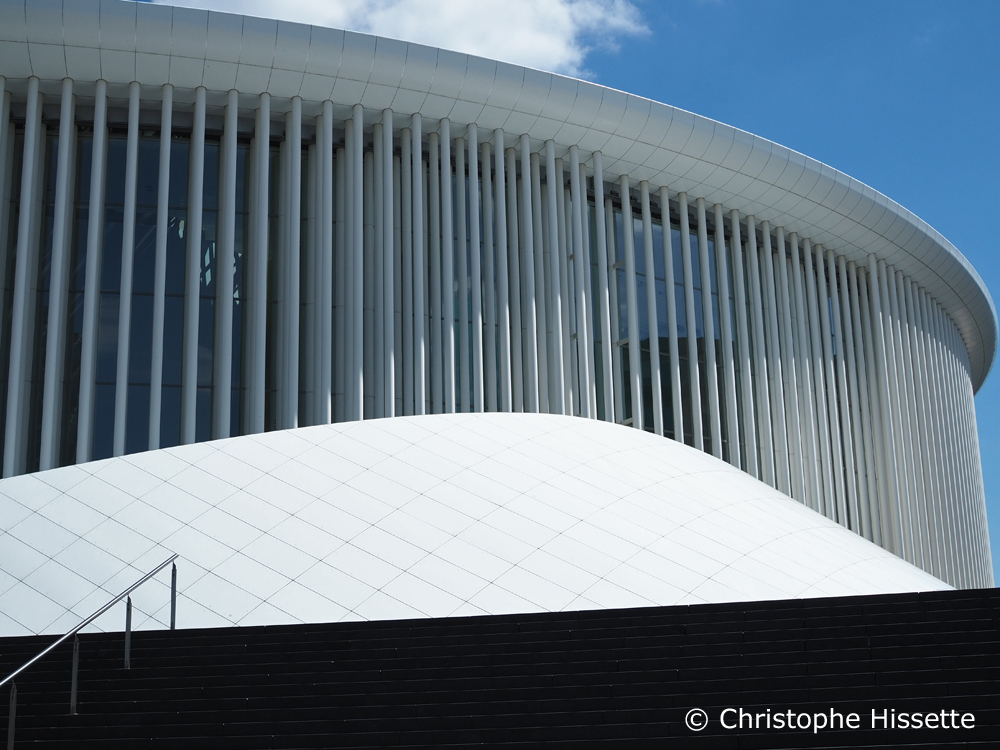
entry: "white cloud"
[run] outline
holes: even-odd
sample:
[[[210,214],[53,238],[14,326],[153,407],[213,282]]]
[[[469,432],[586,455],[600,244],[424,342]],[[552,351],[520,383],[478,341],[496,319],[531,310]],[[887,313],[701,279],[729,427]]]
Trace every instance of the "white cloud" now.
[[[619,37],[648,33],[636,7],[627,0],[174,0],[175,4],[361,31],[430,45],[570,75],[586,75],[584,63],[589,51],[598,46],[614,47]]]

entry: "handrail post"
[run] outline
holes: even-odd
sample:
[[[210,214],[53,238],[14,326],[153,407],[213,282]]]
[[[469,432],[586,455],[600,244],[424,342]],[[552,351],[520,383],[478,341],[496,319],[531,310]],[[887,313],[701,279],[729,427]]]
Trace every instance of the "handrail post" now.
[[[125,637],[124,654],[124,669],[130,669],[130,655],[131,633],[132,611],[132,604],[130,596],[127,597],[126,612]]]
[[[7,737],[7,750],[13,750],[14,744],[15,726],[15,722],[17,699],[17,692],[16,683],[12,683],[10,699],[9,715]]]
[[[170,630],[175,630],[176,614],[176,601],[177,579],[177,572],[176,563],[172,563],[171,578],[171,598],[170,621]]]
[[[70,715],[76,715],[77,711],[77,691],[78,679],[79,657],[79,637],[75,634],[74,639],[72,669],[71,683],[70,710]]]

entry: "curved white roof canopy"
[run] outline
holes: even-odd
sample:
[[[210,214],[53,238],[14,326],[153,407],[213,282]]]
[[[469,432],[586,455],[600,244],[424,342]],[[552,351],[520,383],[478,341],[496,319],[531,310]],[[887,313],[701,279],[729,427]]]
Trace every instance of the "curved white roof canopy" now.
[[[973,389],[978,389],[991,368],[997,347],[997,318],[992,299],[976,270],[948,240],[918,217],[879,192],[822,163],[760,137],[680,109],[584,81],[445,50],[353,32],[194,9],[111,0],[0,0],[0,72],[16,90],[19,80],[35,75],[47,83],[42,90],[57,95],[62,77],[78,79],[77,95],[87,96],[89,81],[107,80],[109,96],[127,100],[127,84],[136,79],[143,84],[143,98],[158,99],[160,83],[171,82],[176,88],[175,101],[192,100],[195,87],[207,87],[209,104],[221,107],[230,88],[244,93],[241,105],[253,110],[258,93],[270,92],[273,112],[281,112],[295,95],[303,98],[303,114],[317,114],[324,99],[341,106],[341,118],[359,101],[370,123],[386,107],[403,114],[421,112],[429,131],[438,119],[530,136],[534,148],[551,138],[562,148],[577,144],[585,157],[597,149],[604,154],[605,173],[649,181],[772,222],[861,263],[872,253],[911,277],[941,303],[959,328],[969,353]]]
[[[261,434],[132,455],[0,480],[0,635],[64,632],[175,551],[180,554],[178,626],[195,627],[571,610],[947,589],[946,584],[718,459],[684,445],[634,429],[575,417],[495,413],[423,416],[346,423]],[[161,628],[169,618],[168,570],[133,595],[138,628]],[[101,629],[122,629],[120,606],[95,623]]]

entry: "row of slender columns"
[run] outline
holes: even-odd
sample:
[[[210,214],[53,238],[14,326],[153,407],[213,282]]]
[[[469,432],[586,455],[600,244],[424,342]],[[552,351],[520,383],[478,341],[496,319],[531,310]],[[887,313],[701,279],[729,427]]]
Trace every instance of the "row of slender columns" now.
[[[861,266],[792,233],[715,205],[677,193],[683,297],[676,296],[668,189],[616,175],[606,183],[599,152],[586,164],[575,146],[559,159],[553,141],[534,153],[526,135],[512,141],[499,129],[482,142],[474,125],[453,138],[448,120],[426,134],[419,114],[401,120],[388,110],[368,125],[359,105],[342,124],[345,143],[337,147],[331,101],[305,126],[297,97],[284,118],[276,176],[270,170],[274,126],[267,94],[258,97],[246,175],[251,228],[244,253],[245,341],[233,340],[234,292],[239,94],[228,92],[221,136],[212,384],[212,436],[232,434],[232,366],[236,347],[245,346],[244,431],[264,430],[269,376],[274,381],[273,426],[458,410],[545,411],[603,418],[667,435],[667,413],[680,440],[687,418],[695,447],[709,450],[929,571],[967,586],[985,583],[989,557],[967,353],[951,320],[910,278],[874,257]],[[5,476],[23,471],[35,308],[31,301],[41,221],[42,149],[46,136],[37,79],[29,79],[20,178],[22,209],[17,215],[4,462]],[[71,208],[77,135],[73,80],[62,85],[42,406],[40,467],[59,463]],[[189,149],[180,440],[194,442],[198,384],[198,330],[205,259],[201,224],[204,201],[206,90],[195,91]],[[76,460],[89,460],[95,420],[94,399],[107,140],[107,87],[99,81],[95,89],[93,159],[90,183]],[[138,83],[129,88],[113,436],[113,453],[124,453],[128,411],[140,102]],[[162,407],[167,224],[174,94],[168,83],[162,92],[154,279],[148,446],[158,448]],[[0,161],[10,159],[9,93],[1,86]],[[666,320],[656,301],[658,259],[666,276]],[[638,251],[646,269],[645,301],[636,286]],[[654,244],[654,198],[659,202],[662,245]],[[644,302],[650,337],[640,341],[638,312]],[[614,188],[621,202],[621,241],[615,236]],[[650,388],[643,386],[643,346],[649,345]],[[303,178],[303,148],[309,131],[315,131]],[[696,291],[701,289],[702,336],[697,333]],[[688,356],[686,390],[681,369],[682,336]],[[270,204],[272,181],[279,181],[279,206]],[[268,334],[268,303],[273,301],[275,324]],[[628,377],[623,379],[622,346],[628,349]],[[632,215],[635,187],[641,230]],[[687,331],[677,323],[682,305]]]

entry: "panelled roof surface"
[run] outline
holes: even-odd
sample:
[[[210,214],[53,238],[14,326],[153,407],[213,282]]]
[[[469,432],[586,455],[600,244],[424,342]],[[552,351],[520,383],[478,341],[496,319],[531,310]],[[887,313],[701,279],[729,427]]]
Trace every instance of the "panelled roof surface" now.
[[[0,480],[0,635],[65,632],[174,552],[178,553],[178,627],[194,627],[599,609],[639,606],[814,597],[946,589],[946,584],[719,459],[669,439],[619,425],[556,415],[480,413],[378,419],[264,433],[129,455]],[[137,628],[162,628],[169,616],[168,570],[132,594]],[[95,622],[98,629],[121,629],[123,604]]]
[[[403,115],[420,112],[429,131],[440,118],[450,118],[456,137],[468,123],[517,135],[528,134],[535,148],[552,138],[562,150],[577,144],[584,158],[597,149],[603,153],[606,178],[627,173],[633,182],[644,180],[771,222],[862,264],[871,253],[906,273],[933,295],[956,323],[968,349],[973,387],[978,389],[991,368],[997,345],[997,313],[985,284],[966,258],[943,236],[918,217],[874,189],[818,161],[750,133],[668,105],[584,81],[465,54],[359,33],[216,12],[116,0],[0,0],[0,71],[10,90],[19,91],[31,75],[42,79],[44,92],[58,93],[58,81],[67,76],[79,81],[77,94],[86,98],[94,80],[106,79],[111,96],[125,96],[125,86],[135,79],[144,85],[143,96],[156,100],[162,83],[174,84],[181,103],[200,85],[209,89],[209,103],[222,104],[228,89],[241,91],[241,106],[254,109],[256,94],[267,91],[273,98],[272,109],[280,113],[294,96],[302,97],[304,114],[315,113],[323,101],[331,100],[342,115],[360,101],[370,123],[385,107]]]

